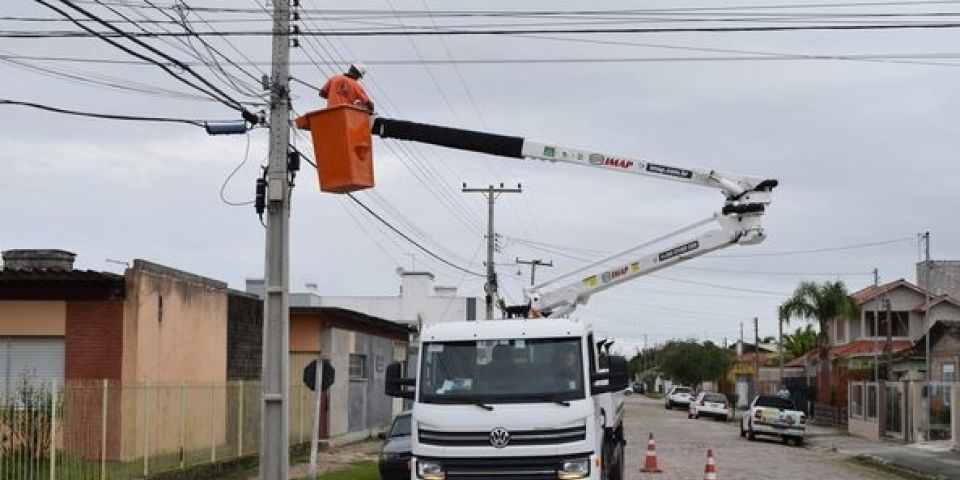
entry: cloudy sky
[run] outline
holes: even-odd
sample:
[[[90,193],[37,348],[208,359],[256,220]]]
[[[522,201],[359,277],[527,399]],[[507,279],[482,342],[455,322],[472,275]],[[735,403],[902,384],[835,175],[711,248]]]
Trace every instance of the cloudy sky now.
[[[776,307],[801,280],[842,279],[853,291],[867,285],[877,267],[882,281],[915,277],[919,232],[930,230],[935,259],[960,259],[958,128],[960,64],[960,28],[917,29],[555,34],[486,36],[303,37],[292,55],[294,109],[301,113],[323,105],[311,88],[355,58],[370,66],[366,84],[382,113],[391,117],[491,131],[617,154],[779,179],[781,183],[763,223],[770,238],[761,245],[727,249],[597,295],[577,313],[627,346],[679,337],[734,341],[742,323],[759,316],[761,336],[776,334]],[[4,105],[0,119],[0,201],[4,206],[0,248],[60,248],[78,253],[78,267],[120,272],[122,263],[141,258],[219,279],[241,289],[245,278],[263,276],[264,231],[251,207],[226,204],[248,201],[266,154],[266,130],[256,129],[249,136],[211,137],[193,126],[90,119]],[[482,272],[485,201],[481,195],[460,193],[460,185],[523,184],[523,194],[502,195],[497,204],[498,268],[505,298],[518,302],[530,272],[513,264],[514,258],[553,260],[536,278],[547,279],[705,217],[723,204],[714,190],[576,167],[502,159],[426,146],[376,140],[376,187],[357,196],[403,231],[449,261]],[[300,29],[335,31],[479,25],[483,28],[670,28],[947,23],[960,21],[960,2],[788,2],[708,1],[520,1],[356,0],[340,4],[304,0]],[[70,23],[39,21],[60,16],[37,2],[18,0],[6,8],[2,31],[33,32],[44,38],[0,38],[1,98],[87,111],[216,120],[236,118],[233,111],[95,38],[50,38],[42,33],[79,30]],[[292,222],[291,279],[295,292],[312,282],[329,295],[395,295],[398,267],[432,270],[440,284],[457,286],[466,294],[482,295],[482,279],[442,265],[393,234],[345,198],[319,192],[314,171],[304,170],[296,180]],[[255,79],[269,71],[269,36],[212,37],[208,41],[247,73],[220,62],[229,77],[207,66],[194,67],[237,99],[258,103]],[[195,30],[268,32],[270,20],[255,1],[189,2],[185,16]],[[182,26],[141,20],[169,20],[143,0],[104,0],[115,12],[90,0],[76,3],[105,18],[138,20],[120,27],[177,30]],[[196,39],[156,38],[147,41],[183,61],[210,55]],[[525,12],[495,17],[462,15],[475,10]],[[150,1],[176,19],[171,0]],[[304,136],[293,138],[306,151]]]

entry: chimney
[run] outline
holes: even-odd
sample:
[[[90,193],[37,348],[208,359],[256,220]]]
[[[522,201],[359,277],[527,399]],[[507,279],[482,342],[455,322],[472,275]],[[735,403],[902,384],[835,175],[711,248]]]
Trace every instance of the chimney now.
[[[50,249],[14,249],[2,251],[3,265],[4,270],[45,270],[72,271],[75,257],[74,253],[62,250]]]

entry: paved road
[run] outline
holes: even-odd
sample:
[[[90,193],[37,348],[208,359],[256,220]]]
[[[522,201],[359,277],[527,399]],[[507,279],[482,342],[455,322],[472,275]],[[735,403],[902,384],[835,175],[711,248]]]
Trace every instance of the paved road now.
[[[752,442],[740,437],[735,423],[724,423],[709,419],[689,420],[685,411],[664,409],[662,402],[639,395],[627,397],[625,429],[627,436],[627,479],[636,480],[695,480],[703,479],[707,448],[713,448],[716,460],[718,480],[738,479],[747,480],[770,479],[797,480],[892,480],[900,477],[856,464],[837,454],[819,450],[782,445],[779,441],[762,439]],[[654,432],[660,468],[665,471],[661,474],[639,473],[643,463],[648,433]]]

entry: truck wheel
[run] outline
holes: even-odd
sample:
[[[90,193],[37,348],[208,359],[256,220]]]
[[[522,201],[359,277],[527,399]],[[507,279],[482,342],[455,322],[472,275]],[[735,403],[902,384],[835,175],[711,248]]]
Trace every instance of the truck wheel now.
[[[803,447],[804,445],[804,437],[797,437],[794,442],[796,447]]]
[[[748,440],[753,441],[756,439],[756,436],[753,430],[752,431],[752,426],[748,428],[747,436]]]
[[[672,406],[670,403],[666,403],[665,405],[665,409],[669,410],[673,407]]]
[[[746,431],[743,429],[742,422],[739,427],[740,435],[740,437],[746,437]]]
[[[616,451],[620,454],[615,456],[617,459],[616,463],[613,467],[608,474],[608,480],[623,480],[624,476],[625,468],[625,463],[623,455],[623,444],[621,443],[618,447]]]

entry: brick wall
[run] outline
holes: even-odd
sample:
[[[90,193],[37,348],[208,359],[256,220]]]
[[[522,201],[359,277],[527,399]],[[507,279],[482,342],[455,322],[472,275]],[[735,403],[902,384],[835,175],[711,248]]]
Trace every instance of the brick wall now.
[[[228,296],[227,331],[227,380],[258,380],[261,374],[262,362],[263,302],[256,297],[234,292],[230,292]]]
[[[66,308],[65,337],[65,380],[86,379],[107,379],[116,380],[121,379],[123,326],[123,300],[104,300],[102,301],[68,301]]]
[[[102,383],[105,379],[109,381],[107,404],[115,408],[108,408],[106,453],[108,458],[115,458],[119,454],[120,438],[120,409],[115,407],[119,401],[117,385],[122,373],[122,337],[124,305],[122,300],[104,300],[100,301],[68,301],[66,308],[65,335],[65,379],[69,387],[64,396],[64,415],[71,419],[64,426],[64,445],[69,446],[70,454],[89,459],[97,459],[101,454],[104,393]]]

